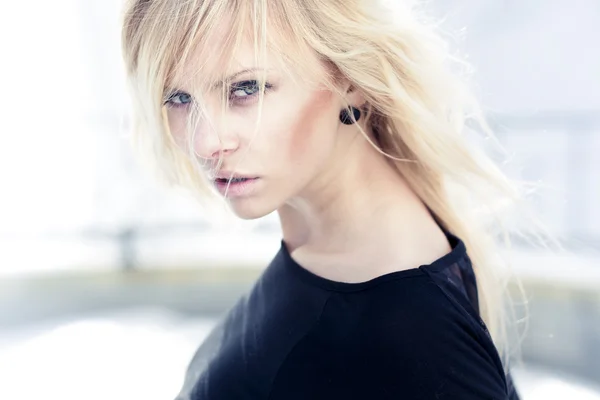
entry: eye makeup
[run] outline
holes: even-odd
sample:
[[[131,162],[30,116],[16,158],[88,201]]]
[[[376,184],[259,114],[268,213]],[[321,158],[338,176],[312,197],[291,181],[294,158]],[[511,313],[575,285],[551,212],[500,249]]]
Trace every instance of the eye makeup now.
[[[258,100],[261,89],[266,93],[273,88],[272,84],[266,81],[263,86],[257,79],[247,79],[229,84],[227,92],[229,104],[235,106],[242,106]],[[174,90],[168,95],[166,97],[164,104],[171,108],[180,108],[189,106],[194,100],[191,94],[178,90]]]
[[[166,97],[164,104],[170,107],[178,108],[188,106],[193,100],[191,95],[182,91],[174,91]]]
[[[268,82],[265,82],[264,89],[258,80],[244,80],[231,84],[229,88],[229,102],[235,105],[241,105],[251,101],[259,100],[258,99],[261,89],[263,89],[265,93],[270,90],[274,87]]]

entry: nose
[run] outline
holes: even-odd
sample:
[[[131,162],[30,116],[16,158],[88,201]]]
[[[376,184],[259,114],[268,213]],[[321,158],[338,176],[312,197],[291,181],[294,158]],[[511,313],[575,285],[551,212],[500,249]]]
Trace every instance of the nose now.
[[[219,129],[213,125],[205,123],[200,123],[194,134],[194,142],[193,144],[195,153],[201,158],[207,160],[215,160],[221,157],[229,156],[237,150],[239,146],[239,137],[229,129]]]

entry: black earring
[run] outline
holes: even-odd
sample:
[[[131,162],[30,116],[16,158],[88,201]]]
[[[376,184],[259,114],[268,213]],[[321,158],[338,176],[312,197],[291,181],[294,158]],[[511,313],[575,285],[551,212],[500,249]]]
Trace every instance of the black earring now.
[[[340,112],[340,116],[339,117],[341,122],[346,125],[350,125],[359,120],[361,116],[361,114],[360,110],[354,107],[348,107],[350,108],[345,108]],[[350,111],[352,111],[353,117],[354,115],[354,121],[350,115]]]

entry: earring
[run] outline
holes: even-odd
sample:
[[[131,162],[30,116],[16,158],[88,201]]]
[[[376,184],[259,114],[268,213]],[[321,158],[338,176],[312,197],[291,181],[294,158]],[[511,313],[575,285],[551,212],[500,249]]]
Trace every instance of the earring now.
[[[345,108],[341,110],[340,115],[339,117],[341,122],[346,125],[350,125],[359,120],[361,116],[361,113],[359,109],[351,106],[349,108]],[[352,112],[354,119],[354,121],[350,115],[350,111]]]

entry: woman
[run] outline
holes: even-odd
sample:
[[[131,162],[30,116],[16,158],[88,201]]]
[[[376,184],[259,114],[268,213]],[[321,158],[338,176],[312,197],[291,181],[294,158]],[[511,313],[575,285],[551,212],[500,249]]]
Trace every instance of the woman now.
[[[452,72],[451,58],[432,27],[416,18],[418,12],[405,1],[363,0],[133,0],[127,5],[123,28],[124,57],[133,94],[137,140],[166,179],[204,195],[218,191],[238,217],[251,220],[277,211],[283,234],[280,249],[248,295],[239,301],[196,353],[178,399],[517,399],[507,368],[506,319],[502,312],[502,283],[487,221],[502,200],[516,197],[513,187],[491,163],[473,153],[462,134],[468,115],[477,115],[477,106],[462,83]]]

